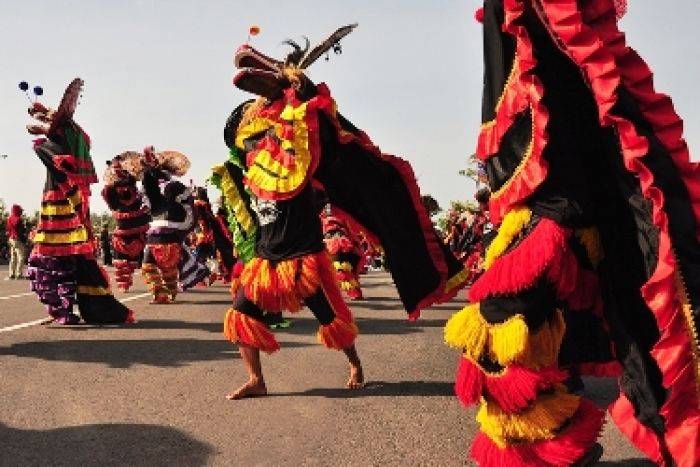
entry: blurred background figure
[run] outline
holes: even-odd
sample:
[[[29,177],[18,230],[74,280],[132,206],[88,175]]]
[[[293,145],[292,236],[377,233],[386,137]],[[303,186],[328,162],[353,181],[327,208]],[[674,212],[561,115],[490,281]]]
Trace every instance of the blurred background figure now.
[[[27,254],[28,233],[28,229],[26,224],[22,217],[23,211],[20,205],[14,204],[11,209],[11,213],[6,224],[6,229],[8,240],[10,253],[9,274],[5,280],[25,278],[23,271],[25,266]]]
[[[100,234],[100,247],[102,252],[103,260],[103,264],[106,266],[112,266],[112,255],[111,248],[110,235],[106,224],[102,226]]]

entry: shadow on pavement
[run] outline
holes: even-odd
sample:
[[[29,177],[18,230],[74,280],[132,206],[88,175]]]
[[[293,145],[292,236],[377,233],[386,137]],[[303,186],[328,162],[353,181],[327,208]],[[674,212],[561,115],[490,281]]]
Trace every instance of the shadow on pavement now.
[[[224,360],[239,357],[237,347],[222,338],[215,340],[180,339],[118,340],[65,340],[16,343],[0,349],[0,355],[8,355],[26,358],[33,358],[51,361],[59,361],[89,363],[103,363],[113,368],[128,368],[136,364],[150,365],[160,367],[178,367],[194,362]],[[282,347],[291,348],[306,347],[313,345],[302,342],[279,342]]]
[[[149,329],[172,330],[186,329],[199,330],[215,333],[222,333],[223,329],[223,325],[222,322],[192,322],[175,320],[159,319],[149,319],[147,320],[141,320],[125,329]]]
[[[216,451],[210,445],[195,439],[186,433],[169,427],[141,424],[106,424],[65,427],[46,430],[25,430],[12,428],[0,423],[0,436],[3,454],[0,458],[0,466],[40,465],[71,465],[84,466],[133,465],[164,466],[180,465],[197,466],[206,465],[210,456]]]
[[[136,340],[124,340],[65,340],[16,343],[0,349],[0,355],[11,355],[24,358],[34,358],[43,360],[90,363],[103,363],[113,368],[128,368],[136,364],[150,365],[161,367],[178,367],[192,362],[220,360],[239,358],[236,347],[225,340],[168,339]]]
[[[445,323],[445,319],[422,319],[412,322],[407,320],[395,319],[374,318],[356,317],[356,322],[360,331],[360,335],[399,335],[419,333],[423,332],[423,328],[443,327]],[[290,314],[284,314],[285,318],[289,319],[291,323],[290,327],[279,331],[280,335],[286,333],[295,335],[300,334],[304,335],[309,334],[315,334],[318,328],[318,320],[309,317]]]
[[[366,297],[365,299],[347,303],[351,308],[354,306],[364,308],[375,311],[390,310],[392,311],[405,309],[402,303],[396,299],[396,297],[375,296],[371,297]],[[462,303],[455,301],[437,304],[423,310],[423,317],[433,311],[441,311],[456,312],[462,309],[466,302]]]
[[[223,339],[219,340],[171,339],[137,340],[91,340],[79,341],[67,340],[17,343],[0,349],[0,355],[9,355],[26,358],[35,358],[50,361],[60,361],[90,363],[103,363],[113,368],[128,368],[136,364],[150,365],[160,367],[177,367],[200,361],[224,360],[239,357],[236,346]],[[280,342],[281,346],[287,348],[307,347],[313,345],[301,342]]]
[[[427,397],[436,396],[454,396],[454,382],[416,381],[386,382],[378,381],[369,381],[363,390],[350,390],[346,388],[316,388],[294,393],[272,393],[271,396],[310,396],[332,398],[388,397],[413,396]]]
[[[593,464],[593,467],[654,467],[657,465],[655,463],[648,460],[639,458],[640,459],[630,459],[619,461],[608,461],[600,462]]]

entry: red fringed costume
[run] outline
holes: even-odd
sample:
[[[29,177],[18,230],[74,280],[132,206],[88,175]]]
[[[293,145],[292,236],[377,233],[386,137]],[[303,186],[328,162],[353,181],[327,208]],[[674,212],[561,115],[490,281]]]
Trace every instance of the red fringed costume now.
[[[127,292],[133,283],[133,274],[135,270],[140,268],[148,229],[151,219],[150,210],[137,186],[137,178],[122,166],[137,163],[141,155],[135,152],[126,152],[117,156],[113,160],[108,162],[108,167],[105,173],[105,186],[102,191],[102,196],[115,217],[117,226],[112,235],[112,246],[115,256],[114,262],[116,282],[119,289]]]
[[[450,320],[444,331],[447,343],[464,351],[455,390],[465,404],[481,403],[477,418],[481,428],[470,453],[480,466],[570,466],[591,450],[600,430],[603,414],[588,402],[566,392],[559,364],[580,364],[582,370],[596,374],[622,372],[619,398],[610,408],[613,420],[635,445],[661,466],[692,467],[700,463],[698,390],[700,382],[697,327],[700,320],[700,252],[698,222],[700,215],[700,167],[690,162],[681,122],[668,97],[655,91],[649,67],[626,43],[616,23],[625,3],[611,0],[486,0],[483,12],[485,70],[482,125],[476,154],[484,163],[491,187],[490,214],[499,231],[485,252],[485,271],[468,293],[472,303]]]
[[[359,277],[360,272],[364,266],[365,257],[360,244],[359,240],[351,229],[349,223],[334,213],[332,209],[329,213],[324,211],[321,216],[325,246],[327,251],[331,256],[338,281],[342,290],[346,293],[349,298],[355,300],[363,298]]]

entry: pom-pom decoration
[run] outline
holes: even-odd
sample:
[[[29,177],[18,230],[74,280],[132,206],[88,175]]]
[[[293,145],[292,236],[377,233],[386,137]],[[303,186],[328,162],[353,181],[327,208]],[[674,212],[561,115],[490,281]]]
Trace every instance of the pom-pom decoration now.
[[[619,21],[625,14],[626,14],[628,6],[627,4],[627,0],[614,0],[614,5],[616,12],[616,16]]]
[[[478,9],[477,9],[474,16],[476,21],[480,23],[483,23],[484,19],[484,8],[482,7]]]
[[[33,101],[28,91],[30,87],[29,83],[26,81],[21,81],[18,86],[21,91],[23,92],[31,104],[35,104],[39,95],[40,97],[43,93],[43,89],[39,86],[34,86],[33,90],[35,97]]]

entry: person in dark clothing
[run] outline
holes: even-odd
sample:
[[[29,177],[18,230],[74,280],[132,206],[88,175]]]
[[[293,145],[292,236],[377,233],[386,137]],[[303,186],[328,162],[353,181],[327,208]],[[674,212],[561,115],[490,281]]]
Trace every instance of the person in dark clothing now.
[[[104,225],[101,230],[100,235],[100,246],[102,251],[103,259],[103,264],[107,266],[112,266],[112,256],[110,240],[110,235],[108,229],[106,225]]]

